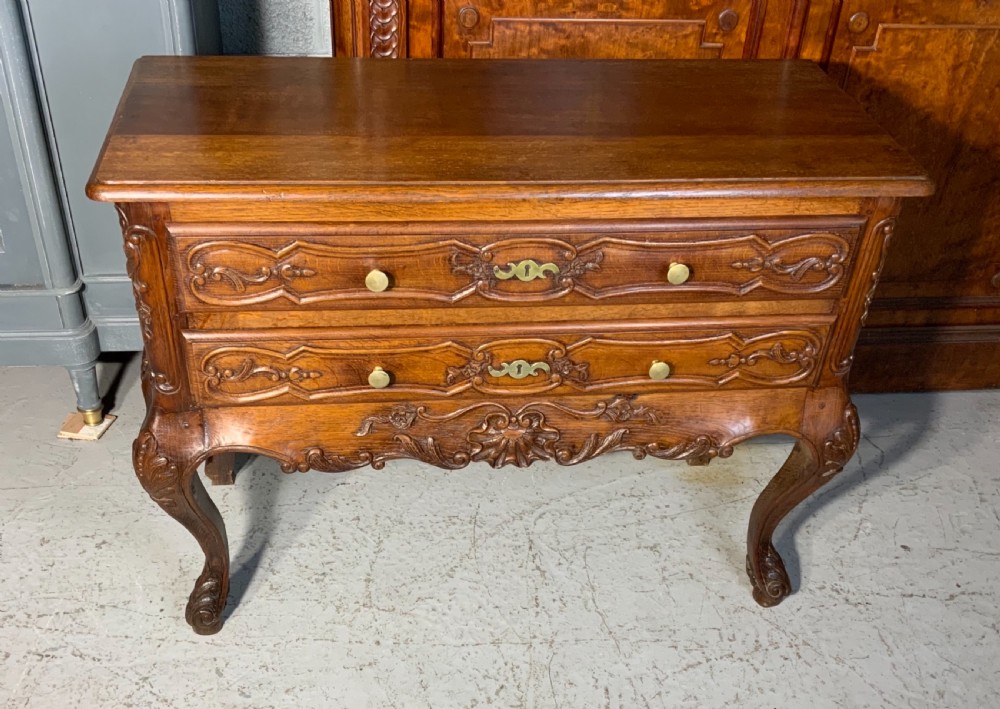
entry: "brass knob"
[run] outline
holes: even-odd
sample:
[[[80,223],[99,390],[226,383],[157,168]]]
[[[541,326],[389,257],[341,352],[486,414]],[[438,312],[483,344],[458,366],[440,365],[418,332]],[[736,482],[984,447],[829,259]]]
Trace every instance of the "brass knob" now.
[[[848,19],[848,28],[851,33],[862,33],[869,27],[870,21],[869,15],[865,12],[856,12]]]
[[[477,10],[473,7],[469,6],[465,6],[459,10],[458,19],[460,26],[468,30],[472,29],[480,22],[480,16]]]
[[[377,269],[374,269],[368,273],[365,279],[365,284],[368,290],[372,292],[381,292],[386,290],[389,285],[389,279],[387,274]]]
[[[675,285],[680,285],[686,282],[690,275],[690,268],[685,264],[677,262],[672,262],[669,266],[667,274],[667,279],[670,284]]]
[[[371,387],[378,389],[386,388],[391,383],[390,375],[379,366],[376,366],[368,377],[368,381]]]
[[[658,360],[654,360],[651,365],[648,373],[650,378],[654,380],[664,380],[670,375],[671,369],[669,364]]]
[[[730,8],[722,11],[718,17],[719,27],[722,32],[729,32],[736,28],[739,22],[739,13]]]

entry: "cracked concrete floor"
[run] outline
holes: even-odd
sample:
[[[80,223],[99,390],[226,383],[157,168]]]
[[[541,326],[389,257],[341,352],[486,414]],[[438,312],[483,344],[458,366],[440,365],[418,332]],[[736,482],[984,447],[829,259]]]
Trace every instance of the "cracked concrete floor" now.
[[[750,443],[707,468],[616,455],[570,469],[541,463],[525,470],[482,467],[448,473],[408,461],[346,475],[283,475],[269,459],[253,459],[233,486],[211,491],[228,523],[234,570],[230,617],[220,635],[196,637],[183,621],[183,607],[202,560],[193,539],[144,495],[131,472],[129,447],[143,415],[134,362],[128,363],[115,396],[118,420],[99,443],[57,441],[55,431],[71,405],[68,378],[59,368],[0,369],[0,704],[9,707],[566,707],[990,707],[1000,703],[1000,491],[1000,391],[857,397],[865,439],[845,472],[791,516],[776,537],[798,592],[770,611],[754,605],[743,569],[745,526],[753,499],[791,448],[786,438]]]

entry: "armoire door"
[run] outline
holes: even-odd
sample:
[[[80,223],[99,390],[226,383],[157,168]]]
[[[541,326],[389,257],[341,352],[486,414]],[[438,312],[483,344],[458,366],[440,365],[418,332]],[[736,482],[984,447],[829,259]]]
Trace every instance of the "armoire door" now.
[[[862,389],[941,388],[1000,385],[1000,0],[844,0],[829,48],[829,72],[847,92],[858,100],[931,174],[937,189],[931,198],[908,201],[904,207],[862,342],[873,348],[858,376],[870,380]]]

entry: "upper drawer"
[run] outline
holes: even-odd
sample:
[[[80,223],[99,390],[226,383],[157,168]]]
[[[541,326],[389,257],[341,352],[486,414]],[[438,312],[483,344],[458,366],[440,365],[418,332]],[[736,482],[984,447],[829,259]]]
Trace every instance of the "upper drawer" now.
[[[188,311],[240,308],[267,309],[359,307],[395,308],[553,301],[569,304],[604,302],[649,302],[744,298],[836,298],[843,287],[862,220],[853,218],[757,228],[716,222],[709,228],[619,225],[606,229],[539,228],[472,233],[472,227],[440,226],[431,233],[345,233],[319,227],[249,227],[245,225],[173,225],[177,281],[183,307]]]

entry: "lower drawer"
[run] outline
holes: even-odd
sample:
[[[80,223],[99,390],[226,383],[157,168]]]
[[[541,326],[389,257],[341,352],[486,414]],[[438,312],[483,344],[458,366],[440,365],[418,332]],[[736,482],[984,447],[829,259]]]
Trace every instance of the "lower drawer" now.
[[[815,380],[829,325],[812,323],[786,327],[738,326],[695,329],[678,326],[650,332],[626,332],[610,329],[584,333],[498,337],[478,335],[411,338],[332,337],[298,331],[255,333],[189,331],[185,333],[190,385],[201,405],[226,405],[257,402],[291,403],[357,396],[397,399],[412,397],[446,397],[472,392],[496,395],[520,395],[547,392],[629,392],[808,385]]]

